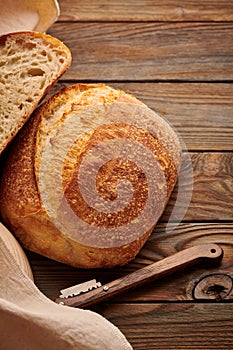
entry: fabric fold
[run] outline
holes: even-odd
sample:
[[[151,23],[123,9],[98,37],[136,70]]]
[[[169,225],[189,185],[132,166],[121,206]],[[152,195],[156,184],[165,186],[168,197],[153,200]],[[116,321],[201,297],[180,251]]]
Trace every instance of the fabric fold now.
[[[44,295],[21,269],[8,249],[0,236],[0,264],[1,268],[0,275],[0,350],[63,350],[104,350],[132,350],[132,348],[120,330],[106,319],[95,312],[68,307],[54,303]]]

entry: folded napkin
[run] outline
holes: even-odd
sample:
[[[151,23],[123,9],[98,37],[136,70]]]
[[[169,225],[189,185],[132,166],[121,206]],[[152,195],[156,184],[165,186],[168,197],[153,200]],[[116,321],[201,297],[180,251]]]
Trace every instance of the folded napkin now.
[[[86,310],[77,309],[56,304],[41,293],[32,281],[19,266],[0,235],[0,350],[84,350],[132,350],[132,348],[120,330],[104,318],[96,313]]]

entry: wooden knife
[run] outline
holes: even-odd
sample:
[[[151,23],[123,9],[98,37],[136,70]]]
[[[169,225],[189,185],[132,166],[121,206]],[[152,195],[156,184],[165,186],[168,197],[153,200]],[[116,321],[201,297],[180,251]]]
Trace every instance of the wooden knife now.
[[[86,308],[110,298],[114,296],[155,280],[194,265],[201,262],[204,264],[209,263],[219,263],[221,260],[223,255],[223,251],[219,245],[215,244],[201,244],[180,251],[176,253],[129,274],[103,285],[95,280],[95,279],[60,291],[60,296],[54,302],[64,305],[81,308]]]

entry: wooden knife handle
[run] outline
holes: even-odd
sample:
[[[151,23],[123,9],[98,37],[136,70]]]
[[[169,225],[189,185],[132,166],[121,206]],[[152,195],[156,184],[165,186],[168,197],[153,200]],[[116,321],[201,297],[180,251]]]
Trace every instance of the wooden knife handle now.
[[[161,260],[120,278],[110,282],[94,290],[69,298],[57,298],[55,302],[65,305],[74,307],[85,308],[103,301],[128,290],[137,287],[181,270],[182,269],[193,265],[200,262],[207,263],[207,262],[216,263],[220,262],[223,255],[223,250],[216,244],[203,244],[201,245],[197,245],[183,250]]]

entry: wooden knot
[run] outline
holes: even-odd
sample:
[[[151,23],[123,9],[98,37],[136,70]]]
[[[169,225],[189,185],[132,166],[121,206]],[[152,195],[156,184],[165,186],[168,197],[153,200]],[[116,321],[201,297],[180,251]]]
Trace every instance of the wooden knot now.
[[[193,286],[192,291],[192,295],[193,299],[197,300],[204,299],[204,300],[209,299],[219,301],[225,299],[229,299],[233,286],[233,281],[231,277],[227,274],[219,273],[215,273],[217,274],[214,274],[203,276],[198,280],[196,280]]]

